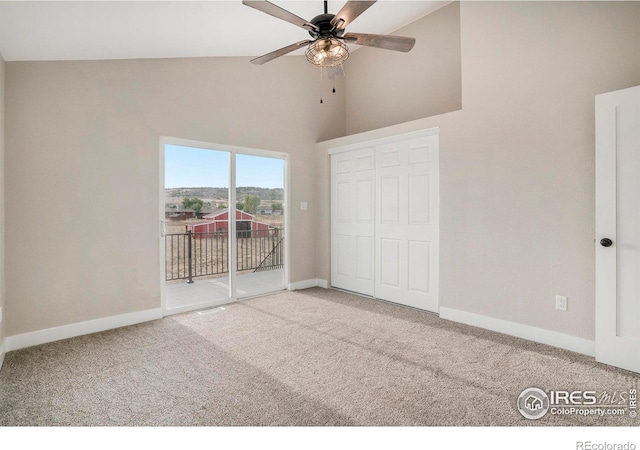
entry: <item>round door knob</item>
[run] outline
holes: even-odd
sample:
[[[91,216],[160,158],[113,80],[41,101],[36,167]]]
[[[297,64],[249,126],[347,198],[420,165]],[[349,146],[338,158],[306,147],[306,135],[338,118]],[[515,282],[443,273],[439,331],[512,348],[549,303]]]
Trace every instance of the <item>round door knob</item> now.
[[[600,244],[604,247],[608,247],[612,246],[613,243],[611,239],[606,238],[602,238],[604,239],[601,239]]]

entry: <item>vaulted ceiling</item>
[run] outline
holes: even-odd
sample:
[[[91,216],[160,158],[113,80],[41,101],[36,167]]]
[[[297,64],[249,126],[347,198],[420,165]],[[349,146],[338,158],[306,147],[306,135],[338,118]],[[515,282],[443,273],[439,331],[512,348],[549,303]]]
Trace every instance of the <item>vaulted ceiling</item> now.
[[[113,59],[224,56],[258,56],[310,37],[305,30],[246,6],[239,0],[228,1],[0,1],[0,51],[6,61]],[[382,0],[373,5],[348,27],[349,32],[385,34],[390,33],[439,8],[451,1],[402,1]],[[323,1],[284,1],[272,0],[276,4],[307,20],[323,12]],[[345,1],[328,1],[330,13],[337,13]]]

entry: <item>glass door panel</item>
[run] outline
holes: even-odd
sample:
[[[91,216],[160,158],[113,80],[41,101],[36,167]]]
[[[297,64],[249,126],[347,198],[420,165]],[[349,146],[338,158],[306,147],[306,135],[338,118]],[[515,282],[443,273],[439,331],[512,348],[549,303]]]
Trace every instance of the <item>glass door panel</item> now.
[[[284,215],[284,160],[275,158],[236,154],[236,188],[235,192],[236,204],[236,294],[239,298],[285,289],[284,261],[285,255],[284,246],[285,242]]]
[[[229,255],[230,251],[229,226],[229,208],[230,152],[167,144],[165,148],[165,209],[164,220],[165,308],[167,312],[176,312],[228,302],[232,296],[230,289]]]

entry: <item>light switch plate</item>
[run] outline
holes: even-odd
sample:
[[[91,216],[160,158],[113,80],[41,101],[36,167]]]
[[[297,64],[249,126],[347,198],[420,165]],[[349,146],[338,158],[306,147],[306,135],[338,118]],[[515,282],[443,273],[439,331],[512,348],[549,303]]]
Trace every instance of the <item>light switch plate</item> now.
[[[301,202],[300,207],[301,210],[306,210],[304,211],[308,210],[308,203],[306,202]]]

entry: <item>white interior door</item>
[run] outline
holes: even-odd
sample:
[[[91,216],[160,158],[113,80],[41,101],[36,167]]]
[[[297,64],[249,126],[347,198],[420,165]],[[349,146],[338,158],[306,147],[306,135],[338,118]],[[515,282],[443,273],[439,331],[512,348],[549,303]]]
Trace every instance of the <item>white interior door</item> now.
[[[370,296],[374,296],[374,228],[375,156],[373,147],[331,155],[332,170],[332,193],[331,268],[332,286]]]
[[[640,373],[640,280],[640,86],[596,96],[596,360]]]
[[[375,242],[376,248],[375,297],[438,313],[439,267],[439,186],[438,135],[410,139],[403,139],[376,147],[376,209]]]

